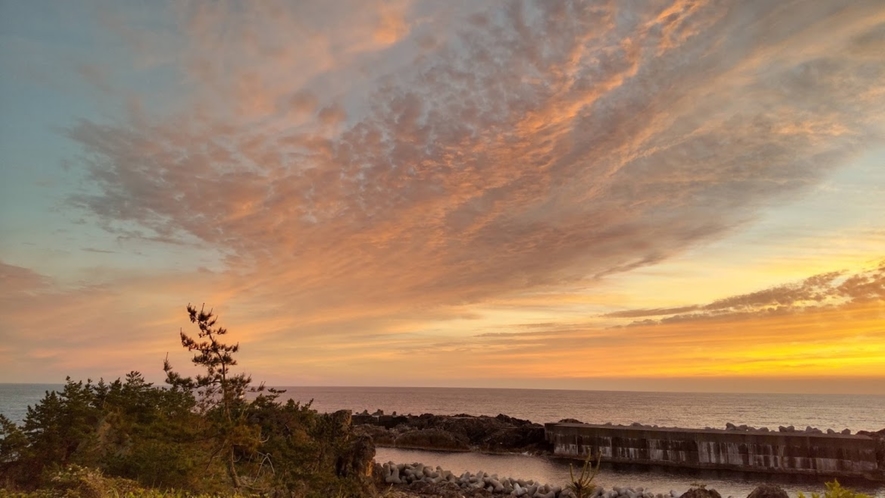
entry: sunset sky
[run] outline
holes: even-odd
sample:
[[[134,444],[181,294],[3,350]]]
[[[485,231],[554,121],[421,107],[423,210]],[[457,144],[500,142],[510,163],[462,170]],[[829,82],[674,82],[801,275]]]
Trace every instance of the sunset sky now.
[[[241,347],[240,368],[271,385],[519,387],[626,390],[885,393],[885,4],[881,0],[397,1],[114,1],[0,0],[0,382],[61,382],[66,378],[116,378],[133,369],[160,383],[164,356],[185,372],[190,359],[177,332],[195,333],[184,309],[188,302],[214,309]]]

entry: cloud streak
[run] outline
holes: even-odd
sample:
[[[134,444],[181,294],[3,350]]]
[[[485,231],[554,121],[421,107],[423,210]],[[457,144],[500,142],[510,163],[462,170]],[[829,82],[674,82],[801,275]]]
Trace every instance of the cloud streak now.
[[[643,326],[656,323],[680,322],[721,317],[743,318],[764,315],[790,314],[835,308],[848,305],[870,303],[881,306],[885,303],[885,260],[876,267],[848,274],[844,271],[831,272],[812,276],[798,283],[781,285],[752,293],[728,297],[703,305],[693,305],[673,308],[639,309],[619,311],[605,314],[606,318],[647,318],[632,324]]]
[[[182,14],[191,51],[206,56],[223,26],[236,26],[221,44],[243,44],[246,53],[226,61],[227,81],[241,82],[236,89],[204,82],[218,97],[219,112],[191,120],[197,109],[146,123],[140,118],[119,126],[82,121],[67,132],[89,155],[91,189],[70,199],[110,228],[171,241],[199,240],[227,252],[231,266],[301,287],[299,294],[378,295],[381,300],[449,304],[620,272],[658,262],[695,244],[720,236],[751,218],[758,208],[805,189],[859,148],[882,138],[877,133],[883,64],[871,56],[882,11],[875,3],[816,3],[797,13],[774,6],[721,2],[691,2],[627,12],[609,4],[589,2],[513,3],[475,14],[463,25],[425,27],[443,41],[432,51],[413,47],[420,32],[400,29],[397,41],[343,52],[418,50],[410,68],[375,77],[367,82],[368,101],[351,103],[347,96],[321,103],[296,81],[284,89],[267,89],[277,71],[265,68],[286,55],[259,39],[254,24],[279,14],[283,5],[214,10],[208,6]],[[293,127],[272,105],[244,106],[244,94],[254,101],[288,99],[294,109],[314,110],[312,119]],[[796,52],[824,24],[837,35]],[[754,36],[776,22],[789,24],[769,37]],[[301,36],[304,30],[279,30],[273,36]],[[187,59],[189,72],[202,61]]]
[[[403,351],[418,351],[441,372],[449,356],[427,352],[499,347],[533,373],[577,340],[620,347],[622,332],[587,330],[557,321],[548,337],[495,330],[471,343],[435,330],[501,302],[545,302],[543,295],[598,288],[607,279],[664,261],[732,233],[769,208],[805,194],[846,161],[881,143],[885,111],[884,10],[879,1],[819,1],[785,5],[767,1],[650,1],[630,8],[616,2],[528,1],[452,5],[435,2],[349,2],[293,6],[286,2],[176,4],[157,26],[111,13],[101,21],[132,50],[134,69],[157,79],[150,92],[110,87],[122,80],[91,60],[77,67],[106,96],[122,95],[125,113],[115,120],[79,119],[63,133],[83,151],[75,168],[83,183],[64,202],[91,223],[125,240],[194,247],[222,256],[222,265],[213,272],[187,271],[177,277],[118,274],[119,283],[140,280],[149,294],[177,281],[174,297],[205,295],[230,303],[233,323],[250,324],[260,350],[273,338],[314,347],[316,358],[286,359],[306,371],[334,353],[368,368]],[[804,282],[700,305],[617,311],[609,319],[692,320],[798,307],[880,303],[882,268],[871,273],[819,275]],[[5,269],[21,290],[43,281],[36,273],[10,266]],[[480,376],[505,372],[505,365],[491,362]],[[96,298],[95,311],[121,302]],[[165,299],[161,315],[172,314]]]

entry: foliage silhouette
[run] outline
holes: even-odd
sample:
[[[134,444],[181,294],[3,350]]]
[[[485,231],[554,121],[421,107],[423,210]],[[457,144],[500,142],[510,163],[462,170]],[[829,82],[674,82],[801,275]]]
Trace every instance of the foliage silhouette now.
[[[164,363],[164,370],[167,374],[167,383],[181,390],[196,390],[198,394],[198,406],[211,422],[212,436],[215,442],[213,453],[224,460],[228,475],[234,488],[238,489],[244,486],[236,465],[238,453],[255,453],[260,438],[253,424],[249,424],[244,415],[248,404],[245,399],[247,392],[264,391],[264,386],[250,389],[251,377],[242,373],[233,375],[230,368],[238,364],[233,355],[239,351],[239,343],[229,345],[220,341],[228,330],[216,325],[217,319],[212,310],[206,311],[204,306],[199,310],[188,303],[187,309],[190,321],[197,324],[199,331],[196,339],[180,331],[180,338],[182,346],[195,353],[191,362],[205,369],[206,373],[197,375],[195,379],[184,377],[174,372],[168,358]]]
[[[136,371],[112,382],[72,381],[69,377],[63,389],[48,393],[35,405],[29,408],[21,427],[0,416],[0,497],[16,492],[40,489],[39,496],[163,496],[249,494],[288,496],[367,496],[372,488],[366,479],[336,473],[336,463],[352,458],[353,439],[349,413],[319,414],[307,403],[278,401],[282,391],[251,386],[249,375],[232,373],[239,346],[221,342],[227,331],[217,326],[213,312],[188,306],[188,316],[200,329],[195,339],[180,331],[181,345],[194,353],[193,362],[205,370],[193,379],[174,372],[167,359],[164,363],[167,387],[157,387],[147,381]]]

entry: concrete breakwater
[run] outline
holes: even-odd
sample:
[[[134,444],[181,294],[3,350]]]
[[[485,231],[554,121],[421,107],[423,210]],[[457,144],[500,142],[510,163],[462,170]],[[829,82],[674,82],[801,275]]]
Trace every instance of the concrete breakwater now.
[[[588,455],[600,456],[605,462],[720,470],[841,477],[860,477],[873,480],[885,480],[885,434],[871,433],[855,435],[820,431],[794,431],[774,432],[759,430],[731,430],[663,428],[642,426],[618,426],[575,423],[547,423],[545,427],[546,438],[556,456],[584,459]]]

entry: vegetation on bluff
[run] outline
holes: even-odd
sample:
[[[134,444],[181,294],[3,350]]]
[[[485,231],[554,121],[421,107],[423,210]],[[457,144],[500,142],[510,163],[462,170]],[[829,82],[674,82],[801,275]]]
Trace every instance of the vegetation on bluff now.
[[[94,497],[105,496],[176,496],[184,494],[298,496],[362,496],[370,491],[366,465],[354,461],[367,458],[369,470],[374,452],[352,434],[348,413],[320,414],[311,408],[311,403],[279,402],[280,391],[253,386],[248,375],[232,373],[238,346],[220,342],[227,330],[217,326],[212,312],[188,306],[189,319],[200,328],[196,338],[181,332],[181,344],[195,353],[193,362],[205,371],[195,378],[181,377],[166,361],[167,387],[154,386],[137,371],[111,382],[74,381],[69,378],[60,392],[47,392],[41,401],[29,409],[21,426],[0,415],[0,497],[15,492],[36,492],[38,496]]]

